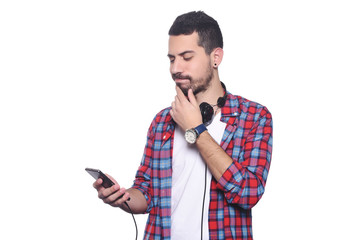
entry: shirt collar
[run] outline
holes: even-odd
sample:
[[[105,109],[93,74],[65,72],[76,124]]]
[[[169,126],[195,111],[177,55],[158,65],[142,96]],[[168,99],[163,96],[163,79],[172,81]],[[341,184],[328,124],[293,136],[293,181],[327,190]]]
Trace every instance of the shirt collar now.
[[[230,93],[231,92],[227,92],[227,98],[224,107],[221,108],[221,121],[232,125],[237,125],[238,120],[237,120],[239,115],[240,115],[241,110],[240,106],[240,102],[238,98]]]
[[[240,100],[229,92],[227,90],[227,98],[224,107],[221,108],[221,118],[220,120],[225,123],[233,125],[237,124],[237,119],[240,114],[241,110],[240,105]],[[169,113],[171,108],[170,106],[169,108],[167,108],[168,113],[164,115],[164,117],[163,121],[168,124],[175,125],[175,123]]]

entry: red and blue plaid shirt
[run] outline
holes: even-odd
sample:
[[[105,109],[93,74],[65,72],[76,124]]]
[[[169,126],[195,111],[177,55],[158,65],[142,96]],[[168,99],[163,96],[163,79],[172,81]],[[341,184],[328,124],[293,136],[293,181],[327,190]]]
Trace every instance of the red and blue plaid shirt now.
[[[251,209],[259,200],[264,192],[265,185],[270,166],[272,147],[272,117],[266,107],[241,97],[228,94],[227,101],[221,112],[221,121],[227,123],[220,146],[232,158],[233,162],[218,181],[212,178],[210,190],[209,219],[209,238],[218,240],[223,239],[238,239],[247,240],[252,239],[252,224]],[[147,211],[149,215],[145,230],[144,239],[171,239],[171,196],[172,174],[172,155],[175,124],[169,113],[170,108],[166,108],[156,115],[149,128],[142,162],[136,174],[133,187],[141,191],[145,196],[148,206]]]

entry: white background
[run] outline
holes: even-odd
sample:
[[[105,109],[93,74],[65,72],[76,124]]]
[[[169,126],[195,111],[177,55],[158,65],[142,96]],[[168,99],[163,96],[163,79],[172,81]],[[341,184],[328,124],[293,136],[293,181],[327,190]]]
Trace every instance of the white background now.
[[[0,2],[0,112],[1,224],[0,239],[135,239],[134,223],[130,215],[101,203],[92,187],[93,179],[84,171],[85,167],[99,168],[113,176],[125,187],[130,187],[141,158],[149,124],[158,111],[170,105],[176,91],[168,69],[167,49],[168,30],[176,16],[192,10],[203,10],[218,21],[223,32],[225,57],[219,69],[221,79],[231,92],[267,106],[274,116],[274,144],[272,164],[264,197],[253,210],[254,239],[360,239],[359,226],[359,106],[358,88],[360,60],[360,10],[358,1],[323,1],[317,0],[283,1],[131,1],[127,4],[122,1],[67,0],[59,1],[13,1]],[[141,240],[147,215],[136,215]]]

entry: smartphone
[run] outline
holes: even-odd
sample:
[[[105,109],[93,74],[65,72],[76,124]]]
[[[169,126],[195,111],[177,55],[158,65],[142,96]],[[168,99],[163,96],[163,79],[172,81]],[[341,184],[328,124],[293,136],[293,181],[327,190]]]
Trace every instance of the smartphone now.
[[[102,185],[104,188],[108,188],[116,184],[110,180],[104,173],[97,169],[88,168],[84,169],[92,176],[96,179],[96,180],[100,178],[103,180]]]
[[[86,171],[97,180],[97,179],[101,178],[103,181],[102,185],[104,188],[108,188],[116,184],[110,180],[106,175],[99,170],[98,169],[86,168],[85,169]],[[123,197],[124,195],[123,193],[118,199]],[[127,201],[130,201],[130,199],[129,197]]]

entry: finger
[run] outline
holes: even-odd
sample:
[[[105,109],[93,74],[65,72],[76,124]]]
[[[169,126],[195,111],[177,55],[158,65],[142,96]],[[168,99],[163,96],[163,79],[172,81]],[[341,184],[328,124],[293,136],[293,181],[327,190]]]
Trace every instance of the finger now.
[[[176,106],[180,106],[181,105],[181,101],[179,96],[177,96],[179,95],[175,96],[174,106],[176,110]]]
[[[117,184],[116,184],[111,187],[98,191],[98,196],[100,199],[104,199],[108,197],[120,189],[120,186]]]
[[[111,203],[110,205],[114,207],[118,207],[119,206],[125,202],[129,200],[130,200],[130,194],[127,192],[125,192],[123,196],[115,201],[116,202]]]
[[[118,200],[120,198],[124,195],[126,190],[125,188],[122,188],[117,191],[113,193],[107,197],[103,199],[103,202],[106,203],[111,204]]]
[[[100,177],[99,179],[98,179],[93,183],[93,187],[97,190],[99,190],[97,191],[101,190],[105,188],[101,185],[103,181],[102,180]]]
[[[171,109],[170,112],[174,112],[176,109],[176,104],[174,100],[171,105]]]
[[[188,95],[190,103],[194,105],[195,106],[199,105],[197,103],[197,101],[194,94],[193,95],[193,90],[191,89],[188,90]]]
[[[174,118],[174,114],[172,109],[171,108],[170,113],[171,117]]]
[[[181,89],[177,86],[176,87],[177,96],[180,101],[187,100],[186,96],[184,94]]]
[[[170,115],[173,119],[175,122],[177,118],[177,111],[175,102],[176,101],[172,102],[170,111]]]

